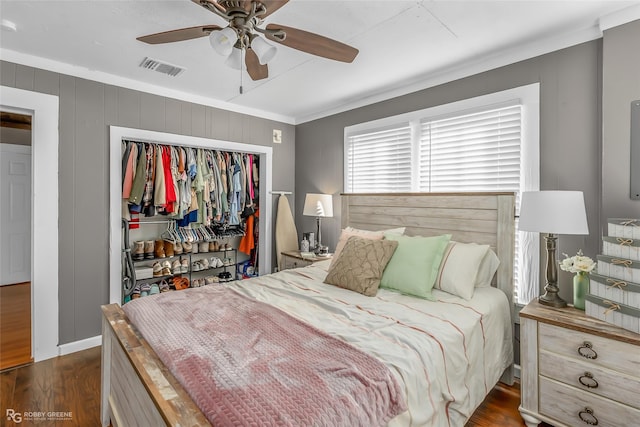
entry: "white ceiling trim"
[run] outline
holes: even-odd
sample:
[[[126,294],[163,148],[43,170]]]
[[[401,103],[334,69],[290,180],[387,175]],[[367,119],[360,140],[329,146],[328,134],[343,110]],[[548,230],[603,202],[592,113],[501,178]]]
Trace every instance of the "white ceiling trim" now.
[[[640,5],[635,5],[599,18],[599,27],[601,31],[605,31],[614,27],[622,25],[640,19]]]
[[[0,56],[2,60],[86,79],[112,85],[184,101],[239,113],[290,124],[295,124],[295,118],[262,110],[245,107],[230,103],[181,91],[174,90],[107,73],[49,59],[26,54],[7,49],[0,48]]]

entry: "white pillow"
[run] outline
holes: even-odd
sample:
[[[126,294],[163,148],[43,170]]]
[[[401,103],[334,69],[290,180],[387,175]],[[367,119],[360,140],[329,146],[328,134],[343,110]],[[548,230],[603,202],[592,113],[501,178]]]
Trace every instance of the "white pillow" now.
[[[406,227],[402,227],[393,229],[376,231],[365,230],[349,227],[342,230],[332,259],[331,266],[334,266],[336,260],[342,251],[349,237],[354,236],[374,240],[382,240],[384,236],[384,232],[403,235]]]
[[[480,265],[477,276],[475,282],[475,287],[490,287],[492,283],[495,274],[498,268],[500,261],[498,257],[492,249],[488,249]]]
[[[489,250],[489,245],[480,245],[473,243],[463,243],[451,241],[445,251],[435,283],[434,288],[456,295],[466,300],[470,300],[473,296],[477,276],[482,262]]]

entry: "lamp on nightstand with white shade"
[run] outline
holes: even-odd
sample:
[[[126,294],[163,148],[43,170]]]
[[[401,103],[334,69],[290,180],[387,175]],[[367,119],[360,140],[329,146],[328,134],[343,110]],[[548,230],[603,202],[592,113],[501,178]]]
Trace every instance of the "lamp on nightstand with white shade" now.
[[[315,216],[317,224],[317,243],[315,251],[316,254],[328,254],[328,248],[321,243],[321,217],[333,217],[333,212],[332,195],[326,194],[307,193],[306,196],[303,211],[303,215],[308,216]]]
[[[548,233],[545,237],[547,254],[546,269],[546,283],[544,295],[539,297],[539,303],[555,307],[566,307],[566,302],[558,296],[556,248],[558,234],[564,234],[585,235],[589,234],[583,192],[579,191],[533,191],[522,193],[519,221],[519,230],[525,231]]]

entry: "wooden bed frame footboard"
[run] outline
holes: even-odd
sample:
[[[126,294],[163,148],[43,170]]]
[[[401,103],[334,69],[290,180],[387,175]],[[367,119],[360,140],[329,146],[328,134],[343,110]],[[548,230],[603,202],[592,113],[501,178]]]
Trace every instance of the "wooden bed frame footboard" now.
[[[515,240],[514,193],[416,193],[412,194],[343,194],[341,198],[342,206],[342,225],[373,230],[405,226],[409,235],[432,235],[450,233],[456,241],[489,244],[497,253],[501,261],[495,286],[504,291],[511,305],[513,294],[513,259]],[[168,426],[198,426],[209,425],[208,421],[184,389],[164,365],[129,320],[118,304],[103,305],[102,342],[102,368],[101,421],[103,426]],[[514,380],[514,370],[512,364],[503,374],[501,381],[511,385]],[[513,306],[511,312],[513,320]]]
[[[102,329],[101,420],[103,426],[123,427],[134,426],[207,426],[209,422],[176,379],[163,364],[148,344],[131,324],[120,306],[116,304],[102,306],[103,318]]]

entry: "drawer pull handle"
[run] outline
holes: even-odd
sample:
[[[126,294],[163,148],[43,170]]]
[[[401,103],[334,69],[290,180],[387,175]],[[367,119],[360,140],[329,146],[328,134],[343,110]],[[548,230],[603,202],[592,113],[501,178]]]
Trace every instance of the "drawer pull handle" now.
[[[593,410],[585,406],[584,410],[579,412],[579,418],[585,423],[589,425],[598,425],[598,420],[593,414]]]
[[[592,349],[592,344],[589,342],[584,342],[583,345],[578,348],[578,352],[581,356],[586,358],[589,359],[596,359],[598,355],[597,355],[596,351]]]
[[[599,385],[597,381],[593,378],[593,374],[589,372],[585,372],[584,375],[580,376],[579,378],[579,382],[584,386],[588,388],[597,388]]]

